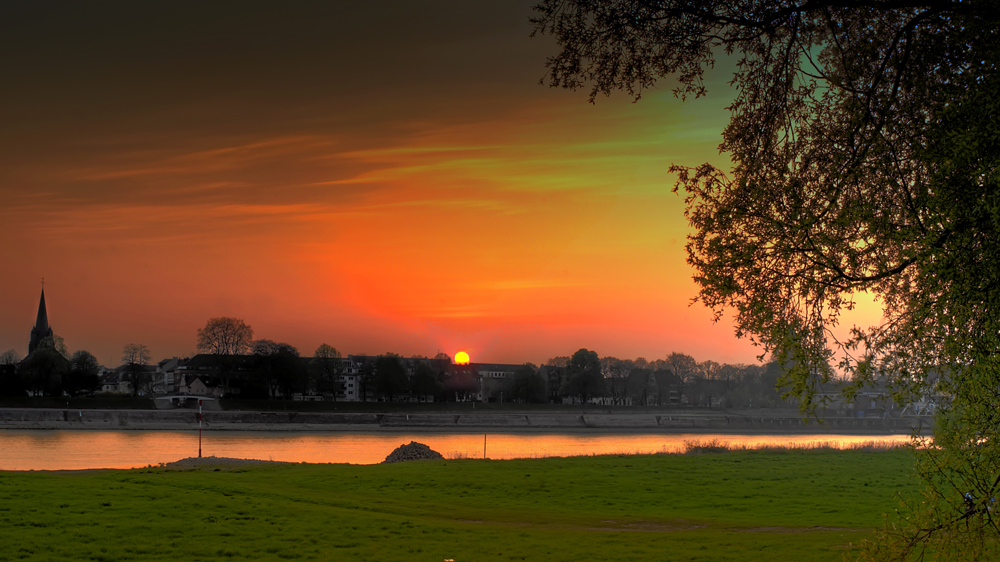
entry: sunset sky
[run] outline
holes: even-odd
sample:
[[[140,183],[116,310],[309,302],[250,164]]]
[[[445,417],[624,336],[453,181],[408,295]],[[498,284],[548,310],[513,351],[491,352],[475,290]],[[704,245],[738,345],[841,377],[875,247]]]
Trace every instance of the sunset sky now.
[[[587,94],[538,85],[555,45],[549,37],[530,38],[531,1],[406,2],[5,2],[0,5],[0,200],[0,308],[0,348],[25,354],[43,276],[51,325],[72,350],[89,349],[104,364],[118,364],[124,343],[146,343],[155,358],[195,353],[195,332],[212,316],[237,316],[253,326],[256,337],[291,343],[307,356],[323,341],[346,353],[452,354],[464,348],[474,361],[539,362],[586,347],[604,356],[661,358],[673,350],[722,362],[752,362],[760,351],[734,337],[731,322],[712,323],[709,310],[688,304],[696,292],[685,258],[686,219],[667,166],[728,162],[717,150],[732,94],[725,63],[709,74],[709,97],[683,103],[672,96],[668,81],[636,103],[622,94],[587,104]]]

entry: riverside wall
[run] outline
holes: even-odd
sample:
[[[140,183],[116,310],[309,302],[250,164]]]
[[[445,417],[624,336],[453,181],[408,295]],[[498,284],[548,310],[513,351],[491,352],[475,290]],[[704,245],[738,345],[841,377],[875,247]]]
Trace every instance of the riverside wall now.
[[[876,418],[836,417],[810,421],[785,413],[729,413],[720,411],[667,413],[575,413],[553,412],[498,413],[401,413],[246,411],[213,410],[204,412],[204,428],[213,430],[276,431],[406,431],[481,432],[485,430],[497,432],[641,432],[685,433],[690,432],[737,433],[909,433],[915,428],[930,428],[930,418]],[[173,430],[191,430],[199,428],[197,411],[189,409],[157,410],[83,410],[28,408],[0,408],[0,429]]]

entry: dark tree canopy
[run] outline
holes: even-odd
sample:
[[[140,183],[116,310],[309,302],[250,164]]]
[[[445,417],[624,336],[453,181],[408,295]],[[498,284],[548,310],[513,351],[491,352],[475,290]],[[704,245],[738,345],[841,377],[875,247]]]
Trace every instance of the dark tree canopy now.
[[[376,358],[374,365],[374,384],[376,391],[386,397],[388,401],[392,401],[394,397],[405,392],[409,389],[409,381],[406,368],[399,355],[389,353]]]
[[[95,356],[86,350],[75,351],[70,360],[70,367],[64,378],[63,389],[67,394],[74,396],[90,394],[101,389],[99,374],[100,366]]]
[[[503,389],[510,401],[532,403],[544,403],[547,397],[546,382],[533,365],[526,364],[517,368],[511,376],[504,381]]]
[[[921,470],[931,484],[924,516],[890,532],[879,557],[920,557],[927,536],[948,542],[937,550],[953,557],[992,558],[1000,530],[990,517],[989,499],[1000,493],[1000,430],[993,414],[1000,405],[1000,142],[1000,13],[995,0],[545,0],[536,7],[536,32],[554,36],[562,50],[548,61],[550,85],[591,88],[591,98],[620,89],[636,97],[662,77],[676,78],[680,97],[705,95],[702,75],[724,51],[738,60],[732,83],[736,93],[720,148],[732,158],[732,168],[672,166],[687,197],[687,216],[695,231],[686,245],[702,302],[718,314],[734,313],[738,335],[750,338],[787,368],[783,379],[807,410],[815,407],[816,387],[840,372],[851,376],[860,386],[877,378],[888,381],[900,396],[932,394],[947,398],[936,429],[936,448],[923,451]],[[848,339],[839,342],[830,332],[861,292],[875,296],[884,309],[883,324],[856,328]],[[973,533],[955,533],[959,525]]]
[[[602,396],[606,393],[606,387],[600,360],[596,352],[585,349],[580,349],[570,357],[566,365],[566,377],[563,382],[563,393],[580,397],[582,403],[586,403],[589,397]]]
[[[271,340],[263,339],[254,342],[252,348],[253,354],[253,369],[258,380],[267,390],[268,396],[272,398],[278,397],[291,398],[293,393],[304,391],[308,384],[308,365],[300,359],[298,350],[290,344],[277,342]]]
[[[443,390],[442,379],[442,374],[433,367],[427,361],[419,361],[414,368],[414,373],[409,385],[409,390],[414,396],[423,397],[438,397]]]
[[[556,36],[564,50],[549,60],[550,84],[571,87],[592,84],[592,95],[623,89],[635,95],[665,75],[678,78],[681,94],[703,95],[700,77],[719,49],[739,54],[733,85],[738,91],[721,147],[735,162],[730,173],[706,164],[696,168],[674,167],[688,196],[688,218],[697,231],[688,242],[689,262],[695,267],[701,301],[718,312],[735,311],[738,335],[750,337],[784,362],[795,366],[787,380],[809,408],[815,385],[833,375],[833,362],[863,381],[879,375],[890,375],[898,386],[919,390],[930,372],[954,374],[996,350],[1000,265],[1000,125],[993,116],[999,108],[1000,18],[994,1],[771,1],[553,2],[539,4],[536,30]],[[876,295],[884,305],[886,324],[854,333],[850,341],[834,341],[829,330],[861,291]]]
[[[809,404],[809,385],[830,375],[831,343],[853,353],[848,370],[860,359],[883,359],[882,372],[926,372],[930,366],[966,364],[994,322],[996,289],[989,286],[999,273],[996,254],[1000,199],[997,172],[1000,161],[1000,125],[989,117],[998,104],[998,18],[995,1],[756,1],[682,0],[654,2],[549,0],[537,6],[536,31],[553,35],[564,49],[548,61],[551,85],[570,87],[591,86],[591,97],[620,88],[636,96],[665,75],[677,78],[680,94],[704,95],[701,76],[721,49],[739,55],[733,86],[738,90],[720,148],[734,158],[731,174],[706,164],[696,168],[674,167],[688,196],[688,217],[697,231],[687,245],[703,302],[718,312],[734,310],[740,335],[752,338],[769,352],[794,356],[800,366],[794,381]],[[879,296],[889,322],[848,342],[832,342],[828,329],[852,303],[851,295],[866,291]]]
[[[343,384],[341,380],[343,372],[341,353],[333,347],[324,343],[317,348],[310,362],[310,366],[314,381],[316,390],[322,393],[332,393],[335,402],[339,393],[343,391]]]
[[[152,359],[148,347],[142,344],[137,344],[131,343],[124,346],[121,359],[121,364],[124,368],[124,374],[131,387],[131,393],[133,397],[137,397],[141,391],[144,394],[149,392],[152,381],[152,375],[147,368]]]

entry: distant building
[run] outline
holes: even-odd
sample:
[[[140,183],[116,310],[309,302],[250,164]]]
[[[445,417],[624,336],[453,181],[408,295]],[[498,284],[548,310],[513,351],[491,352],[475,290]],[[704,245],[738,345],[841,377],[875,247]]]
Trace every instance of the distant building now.
[[[538,374],[545,380],[548,391],[548,398],[551,403],[562,403],[561,385],[566,371],[565,367],[554,366],[550,365],[542,365],[539,369]]]
[[[477,396],[477,400],[488,401],[504,401],[502,391],[504,381],[512,377],[514,372],[523,365],[483,363],[471,364],[479,383],[479,392]],[[509,402],[510,398],[508,395],[507,399]]]
[[[35,324],[30,332],[30,336],[28,350],[29,355],[36,350],[40,343],[46,338],[54,337],[53,331],[48,322],[46,305],[45,301],[44,288],[42,290]]]
[[[252,370],[252,355],[235,355],[231,356],[210,354],[198,354],[188,359],[179,360],[175,366],[164,365],[168,370],[170,377],[177,389],[178,394],[197,394],[190,389],[196,380],[201,380],[199,384],[210,390],[208,394],[216,396],[231,396],[241,393],[240,379],[248,376]]]
[[[155,370],[155,382],[153,386],[153,390],[155,394],[177,394],[179,390],[180,377],[177,371],[178,367],[183,360],[175,356],[171,358],[162,360],[157,363]]]

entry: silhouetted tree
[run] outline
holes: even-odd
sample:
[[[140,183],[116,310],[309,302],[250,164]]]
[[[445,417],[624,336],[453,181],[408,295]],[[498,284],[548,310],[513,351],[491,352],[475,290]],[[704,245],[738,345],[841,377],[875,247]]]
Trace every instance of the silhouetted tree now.
[[[311,370],[314,377],[316,390],[321,393],[332,393],[335,402],[343,387],[342,378],[344,370],[342,364],[340,351],[325,343],[318,347],[310,363]]]
[[[367,357],[362,360],[358,373],[357,381],[359,386],[359,393],[362,402],[368,401],[368,395],[374,391],[375,383],[375,361]]]
[[[54,334],[51,336],[52,340],[52,344],[55,350],[61,354],[65,358],[70,360],[71,356],[68,348],[63,337],[58,334]]]
[[[84,350],[75,351],[70,360],[70,365],[63,382],[63,390],[71,396],[85,395],[100,390],[101,386],[99,375],[100,366],[95,356]]]
[[[121,359],[121,363],[124,367],[124,374],[131,387],[131,393],[133,397],[137,397],[140,391],[145,391],[151,381],[152,377],[147,368],[151,360],[151,356],[148,349],[145,345],[131,343],[124,346]]]
[[[634,403],[640,404],[645,406],[652,405],[658,400],[658,395],[656,382],[653,376],[653,371],[647,368],[635,368],[630,371],[627,381],[628,393],[633,399]]]
[[[20,357],[18,353],[14,349],[10,349],[0,354],[0,365],[17,365],[20,361]]]
[[[612,399],[614,404],[619,405],[624,405],[629,392],[628,383],[628,376],[634,368],[634,362],[630,360],[623,360],[613,357],[605,357],[601,359],[602,374],[606,380],[608,392]]]
[[[409,381],[406,368],[398,355],[388,354],[378,356],[375,361],[374,383],[376,392],[385,396],[390,403],[394,397],[402,393],[406,392],[409,386]]]
[[[238,361],[236,356],[252,353],[253,339],[253,329],[241,319],[230,317],[215,317],[208,320],[204,328],[197,330],[197,350],[201,353],[212,355],[219,375],[224,384],[224,391],[229,392],[234,372]]]
[[[0,354],[0,396],[25,396],[27,393],[24,383],[18,375],[17,369],[20,358],[16,351],[12,349]]]
[[[440,394],[443,388],[441,378],[443,376],[426,361],[418,361],[415,367],[413,376],[410,382],[410,391],[412,395],[422,397],[431,396],[437,398]]]
[[[673,352],[665,358],[666,368],[670,370],[678,379],[681,385],[679,390],[683,398],[685,387],[697,373],[698,369],[698,364],[696,360],[689,355],[677,352]]]
[[[571,358],[568,356],[557,356],[547,360],[545,363],[546,366],[561,367],[566,367],[569,362]]]
[[[585,349],[580,349],[571,357],[566,366],[566,377],[563,383],[562,394],[566,395],[579,396],[582,403],[587,403],[588,397],[603,396],[606,392],[605,382],[602,375],[600,360],[596,352]]]
[[[910,400],[931,392],[949,396],[935,429],[935,447],[922,449],[918,458],[939,459],[927,481],[933,501],[914,502],[918,513],[871,545],[870,557],[904,559],[923,557],[926,545],[953,558],[997,558],[996,523],[990,516],[1000,471],[1000,427],[994,416],[1000,397],[979,390],[1000,388],[1000,192],[1000,160],[996,115],[1000,113],[1000,11],[992,0],[812,1],[669,0],[646,2],[615,0],[546,0],[537,6],[536,31],[554,35],[562,50],[548,61],[550,84],[569,87],[591,85],[591,98],[620,88],[636,96],[662,76],[676,76],[680,94],[703,95],[701,76],[719,51],[740,54],[732,83],[737,92],[720,149],[729,153],[734,169],[672,167],[688,196],[686,213],[694,229],[687,246],[701,300],[719,316],[733,312],[738,335],[751,337],[786,368],[783,379],[808,413],[823,405],[816,392],[839,372],[850,374],[855,387],[887,379],[899,397]],[[882,325],[861,327],[842,340],[831,337],[843,311],[854,307],[854,295],[864,292],[884,303]]]
[[[205,327],[197,331],[197,348],[199,352],[216,355],[240,355],[250,353],[253,345],[253,329],[241,319],[229,317],[217,317],[208,319]]]
[[[547,393],[546,382],[533,364],[526,363],[515,370],[509,378],[504,381],[504,391],[511,401],[530,403],[545,403],[547,399]]]
[[[268,390],[268,394],[271,398],[282,397],[288,400],[294,392],[305,392],[308,381],[308,372],[306,364],[300,360],[298,350],[289,344],[275,342],[271,340],[262,339],[255,341],[252,347],[253,353],[253,369],[258,379]]]

